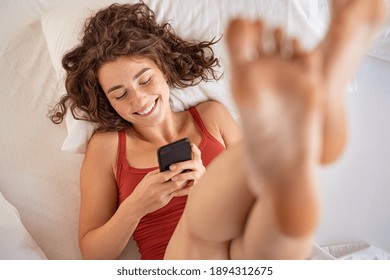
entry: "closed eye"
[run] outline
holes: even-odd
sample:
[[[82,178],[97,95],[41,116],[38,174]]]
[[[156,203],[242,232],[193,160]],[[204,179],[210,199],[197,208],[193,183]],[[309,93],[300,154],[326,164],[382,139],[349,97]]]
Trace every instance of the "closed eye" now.
[[[140,86],[145,86],[151,82],[152,78],[151,76],[147,81],[139,83]]]
[[[127,91],[125,91],[121,96],[114,98],[117,100],[121,100],[122,99],[127,95]]]

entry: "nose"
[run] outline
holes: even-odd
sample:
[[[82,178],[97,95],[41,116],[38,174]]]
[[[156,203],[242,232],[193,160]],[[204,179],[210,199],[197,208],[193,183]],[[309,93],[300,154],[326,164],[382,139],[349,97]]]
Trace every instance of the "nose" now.
[[[128,96],[130,105],[137,107],[141,107],[146,105],[147,101],[147,94],[142,90],[133,90]]]

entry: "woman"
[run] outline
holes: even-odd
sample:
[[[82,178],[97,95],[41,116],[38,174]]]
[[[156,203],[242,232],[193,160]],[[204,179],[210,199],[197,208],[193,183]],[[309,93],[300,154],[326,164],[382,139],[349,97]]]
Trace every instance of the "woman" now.
[[[332,107],[341,98],[337,94],[328,94],[327,90],[342,91],[360,56],[360,52],[351,52],[349,41],[366,42],[383,20],[380,1],[352,0],[338,0],[333,3],[333,21],[323,44],[310,53],[303,53],[296,40],[282,41],[281,30],[274,31],[275,49],[270,53],[263,52],[261,36],[262,23],[239,20],[232,22],[228,29],[227,36],[232,65],[232,91],[243,121],[244,141],[240,141],[240,130],[222,105],[215,102],[205,102],[187,111],[174,113],[169,106],[169,88],[190,86],[202,81],[218,78],[214,68],[218,63],[210,47],[216,42],[187,42],[176,36],[167,23],[161,26],[156,23],[153,12],[143,3],[132,5],[113,5],[99,12],[89,20],[80,45],[64,56],[63,65],[67,72],[66,86],[68,94],[64,96],[53,113],[52,120],[57,123],[61,122],[68,104],[73,114],[77,108],[84,113],[80,118],[98,123],[99,127],[89,142],[81,172],[81,194],[79,242],[83,258],[117,258],[133,235],[138,245],[143,259],[178,259],[306,258],[310,252],[312,235],[318,218],[314,171],[321,162],[332,161],[341,153],[343,141],[331,134],[333,127],[342,129],[343,106]],[[187,136],[192,142],[192,160],[172,165],[168,171],[158,172],[156,153],[158,147]],[[292,46],[292,55],[286,58],[281,53],[285,45]],[[340,79],[339,68],[344,70]],[[348,56],[348,65],[343,57]]]
[[[169,102],[170,88],[175,87],[181,88],[218,78],[215,68],[219,65],[210,47],[216,42],[186,42],[174,33],[169,24],[159,25],[155,22],[154,14],[144,3],[132,5],[112,5],[89,20],[81,45],[63,57],[63,64],[68,74],[66,84],[68,94],[61,101],[61,109],[52,118],[61,121],[65,112],[65,103],[71,100],[84,113],[85,119],[98,123],[98,130],[89,142],[81,172],[81,201],[79,235],[81,252],[84,258],[116,258],[124,248],[132,235],[139,246],[142,258],[162,259],[168,242],[182,213],[189,192],[203,174],[207,165],[215,156],[240,138],[239,128],[225,108],[217,102],[205,102],[187,111],[176,113],[172,112]],[[156,152],[159,147],[187,136],[191,140],[192,160],[176,164],[176,170],[158,173]],[[184,169],[192,172],[181,173]]]

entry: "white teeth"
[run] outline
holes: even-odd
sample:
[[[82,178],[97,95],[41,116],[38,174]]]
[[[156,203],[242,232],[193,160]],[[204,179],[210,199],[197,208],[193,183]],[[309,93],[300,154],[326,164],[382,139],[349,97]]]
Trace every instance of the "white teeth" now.
[[[151,106],[147,107],[145,110],[138,112],[137,113],[141,115],[145,115],[148,114],[155,106],[156,102],[157,101],[153,102]]]

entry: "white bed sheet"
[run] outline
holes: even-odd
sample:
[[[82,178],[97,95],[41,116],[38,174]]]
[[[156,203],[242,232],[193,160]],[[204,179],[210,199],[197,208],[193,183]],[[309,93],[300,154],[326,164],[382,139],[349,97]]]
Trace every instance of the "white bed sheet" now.
[[[49,103],[53,102],[58,85],[41,26],[40,16],[61,4],[78,1],[47,0],[23,1],[1,0],[0,5],[0,115],[1,136],[0,141],[0,191],[19,211],[23,224],[36,242],[49,259],[76,259],[80,258],[77,242],[77,227],[79,204],[79,192],[78,179],[82,156],[59,151],[67,134],[65,123],[58,126],[52,124],[46,116]],[[390,177],[388,170],[390,154],[389,143],[390,133],[388,124],[390,99],[388,74],[390,67],[388,63],[368,59],[361,70],[357,80],[359,92],[349,96],[348,100],[352,137],[350,145],[341,161],[322,172],[320,177],[323,214],[316,240],[319,246],[355,242],[366,242],[390,252],[389,223],[387,218],[390,213],[388,202],[390,195],[389,185]],[[122,258],[137,258],[137,253],[132,242]]]

